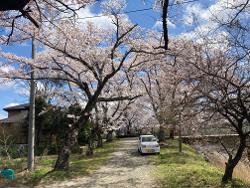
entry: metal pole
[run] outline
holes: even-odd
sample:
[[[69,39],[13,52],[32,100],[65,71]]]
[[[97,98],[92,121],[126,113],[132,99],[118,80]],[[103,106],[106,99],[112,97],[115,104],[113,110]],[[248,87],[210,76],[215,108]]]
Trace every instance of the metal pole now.
[[[35,94],[36,84],[34,80],[34,69],[32,65],[31,67],[31,72],[30,91],[30,97],[29,116],[29,124],[28,143],[28,169],[29,171],[33,171],[34,169],[34,155],[35,137]],[[35,38],[33,35],[32,42],[32,58],[35,62]]]

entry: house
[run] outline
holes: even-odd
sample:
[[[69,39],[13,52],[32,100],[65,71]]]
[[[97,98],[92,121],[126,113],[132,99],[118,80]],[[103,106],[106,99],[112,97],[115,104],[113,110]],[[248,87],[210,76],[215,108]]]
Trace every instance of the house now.
[[[20,104],[22,105],[18,105],[4,108],[3,110],[4,110],[8,113],[8,117],[0,120],[0,134],[1,138],[7,137],[11,137],[11,141],[12,140],[17,144],[23,144],[27,143],[27,137],[28,133],[27,130],[28,124],[29,104]]]

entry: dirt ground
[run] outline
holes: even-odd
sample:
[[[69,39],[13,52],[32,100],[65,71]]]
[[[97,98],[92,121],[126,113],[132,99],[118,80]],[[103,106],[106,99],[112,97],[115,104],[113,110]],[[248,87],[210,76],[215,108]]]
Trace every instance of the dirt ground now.
[[[38,184],[37,188],[58,188],[62,187],[69,188],[67,187],[74,188],[109,188],[155,188],[159,187],[153,179],[152,175],[153,165],[147,160],[148,156],[140,156],[137,151],[137,142],[136,138],[128,138],[122,140],[120,146],[112,155],[111,159],[107,163],[94,173],[90,176],[85,177],[63,182],[57,182],[53,184],[47,185]]]

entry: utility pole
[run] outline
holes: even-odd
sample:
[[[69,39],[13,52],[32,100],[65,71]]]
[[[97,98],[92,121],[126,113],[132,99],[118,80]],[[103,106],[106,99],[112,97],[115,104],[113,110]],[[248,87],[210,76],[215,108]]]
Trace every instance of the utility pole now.
[[[31,72],[30,91],[30,96],[29,115],[29,124],[28,143],[28,169],[29,171],[33,171],[34,169],[34,155],[35,137],[35,102],[36,84],[34,78],[34,69],[32,65],[31,67]],[[35,60],[35,36],[33,36],[32,39],[32,58],[34,62]]]

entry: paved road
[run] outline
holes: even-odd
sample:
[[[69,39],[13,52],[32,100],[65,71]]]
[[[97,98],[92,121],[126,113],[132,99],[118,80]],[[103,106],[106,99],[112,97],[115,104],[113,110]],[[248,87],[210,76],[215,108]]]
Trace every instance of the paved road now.
[[[103,166],[98,170],[90,176],[77,179],[70,181],[63,182],[52,184],[45,186],[37,186],[40,188],[44,187],[45,188],[57,188],[62,187],[69,188],[67,187],[74,188],[78,188],[76,187],[83,188],[157,188],[158,186],[154,181],[151,174],[153,166],[148,162],[147,157],[149,156],[140,156],[137,152],[137,140],[134,138],[128,138],[122,140],[120,145],[118,149],[113,153],[111,159],[107,162],[105,166]]]

